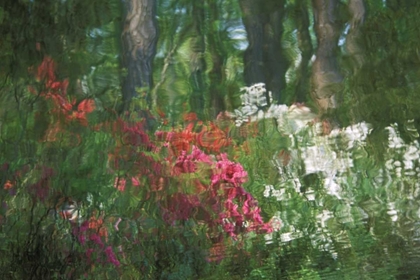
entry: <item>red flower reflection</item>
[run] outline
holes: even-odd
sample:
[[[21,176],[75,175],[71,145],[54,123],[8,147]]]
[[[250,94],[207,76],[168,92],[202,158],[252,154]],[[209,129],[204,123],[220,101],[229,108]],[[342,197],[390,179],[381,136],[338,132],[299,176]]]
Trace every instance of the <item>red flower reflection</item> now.
[[[54,105],[53,113],[61,119],[63,117],[68,121],[77,120],[82,126],[88,126],[86,114],[93,112],[95,108],[95,103],[93,99],[86,99],[81,101],[78,105],[76,109],[73,109],[76,103],[76,99],[67,97],[67,91],[69,83],[68,79],[64,79],[63,81],[58,81],[55,74],[56,70],[56,64],[52,58],[48,56],[45,56],[43,61],[38,67],[36,75],[37,80],[44,83],[44,90],[40,94],[43,98],[52,100]],[[30,86],[29,91],[35,94],[39,93]]]

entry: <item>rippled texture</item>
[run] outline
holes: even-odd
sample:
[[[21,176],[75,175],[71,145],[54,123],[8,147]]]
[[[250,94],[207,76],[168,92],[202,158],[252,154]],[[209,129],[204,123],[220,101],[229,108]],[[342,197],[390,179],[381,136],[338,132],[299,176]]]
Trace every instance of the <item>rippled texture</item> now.
[[[4,0],[0,10],[0,182],[0,279],[387,279],[417,279],[420,275],[420,209],[419,102],[418,93],[420,27],[420,2],[412,0],[265,0],[178,0],[26,1]]]

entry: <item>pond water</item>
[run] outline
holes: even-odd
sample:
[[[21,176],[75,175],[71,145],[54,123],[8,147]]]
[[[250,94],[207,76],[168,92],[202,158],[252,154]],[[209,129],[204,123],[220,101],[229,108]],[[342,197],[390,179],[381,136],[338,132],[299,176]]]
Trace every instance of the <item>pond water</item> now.
[[[0,9],[0,55],[2,62],[0,69],[0,264],[0,279],[418,279],[420,275],[420,148],[419,142],[420,114],[419,82],[420,2],[412,0],[278,0],[274,1],[232,0],[171,0],[39,1],[5,0]]]

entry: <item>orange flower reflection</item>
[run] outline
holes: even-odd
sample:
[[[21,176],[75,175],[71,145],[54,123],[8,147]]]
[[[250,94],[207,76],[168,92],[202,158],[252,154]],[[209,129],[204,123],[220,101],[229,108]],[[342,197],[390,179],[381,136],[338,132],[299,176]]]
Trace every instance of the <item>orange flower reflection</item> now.
[[[14,185],[14,183],[13,183],[9,180],[7,180],[6,183],[5,183],[3,188],[6,190],[7,190],[11,189]]]
[[[199,134],[198,134],[197,138],[197,142],[199,146],[205,148],[210,151],[219,152],[222,147],[226,147],[230,145],[231,141],[228,137],[226,132],[217,127],[214,123],[210,123],[210,127],[204,126]]]

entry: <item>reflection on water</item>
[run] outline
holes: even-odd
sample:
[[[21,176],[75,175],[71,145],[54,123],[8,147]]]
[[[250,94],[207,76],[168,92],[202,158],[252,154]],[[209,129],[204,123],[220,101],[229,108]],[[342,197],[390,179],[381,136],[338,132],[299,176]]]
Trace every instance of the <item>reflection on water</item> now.
[[[265,0],[222,0],[180,1],[176,0],[28,1],[3,0],[0,10],[0,184],[0,278],[9,279],[98,279],[262,279],[417,279],[420,275],[420,201],[419,90],[420,1],[376,0]]]

